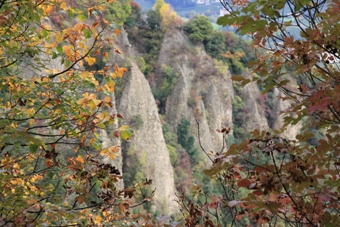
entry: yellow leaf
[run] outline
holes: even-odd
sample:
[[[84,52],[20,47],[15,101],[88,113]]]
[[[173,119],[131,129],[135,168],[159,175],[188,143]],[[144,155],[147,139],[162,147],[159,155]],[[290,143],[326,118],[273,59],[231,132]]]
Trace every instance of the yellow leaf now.
[[[127,68],[121,67],[123,68],[119,68],[116,64],[115,69],[115,71],[118,76],[118,77],[122,78],[124,72],[128,72]]]
[[[107,149],[104,149],[99,153],[104,156],[109,155],[110,151],[109,153],[109,148],[105,148]]]
[[[91,72],[85,71],[83,72],[82,72],[80,76],[81,76],[82,79],[87,79],[85,78],[89,77],[90,73]]]
[[[85,44],[83,42],[79,42],[78,44],[81,49],[84,49],[85,48]]]
[[[66,8],[66,3],[64,1],[60,6],[61,9],[65,10]]]
[[[53,6],[51,5],[49,5],[45,7],[44,11],[47,15],[48,14],[53,10]]]
[[[83,160],[82,156],[79,155],[76,159],[78,162],[84,164],[84,158]]]
[[[100,113],[97,117],[97,118],[92,121],[96,124],[97,124],[102,121],[103,121],[104,117],[105,119],[105,114],[104,113]]]
[[[46,83],[50,82],[50,79],[48,77],[44,77],[43,76],[42,81]]]
[[[96,59],[92,57],[85,57],[85,61],[87,62],[89,66],[92,66],[96,61]]]
[[[101,102],[102,101],[95,98],[96,97],[91,97],[96,106],[98,106]]]
[[[114,90],[115,82],[111,80],[109,81],[105,84],[105,86],[108,90],[109,92],[113,92]]]
[[[121,131],[125,131],[130,129],[129,125],[123,125],[118,129]]]
[[[29,125],[32,126],[35,124],[36,120],[34,119],[30,119],[29,121]]]
[[[63,34],[60,32],[59,31],[56,35],[56,42],[60,43],[61,41],[62,43],[63,38]]]
[[[101,223],[102,219],[102,217],[98,215],[97,215],[94,221],[95,224],[99,225]]]
[[[67,57],[73,56],[72,55],[71,46],[67,45],[66,45],[62,47],[63,51]]]
[[[114,79],[116,79],[116,74],[112,72],[111,74],[110,72],[110,76]]]
[[[111,97],[110,96],[106,96],[103,100],[103,102],[109,103],[110,101],[111,103]]]
[[[96,108],[97,106],[93,100],[90,100],[88,103],[89,106],[91,110],[97,109]]]
[[[79,105],[82,105],[84,103],[85,99],[81,99],[77,101],[78,106]]]
[[[88,13],[89,15],[92,14],[93,9],[91,8],[86,9],[88,10]]]

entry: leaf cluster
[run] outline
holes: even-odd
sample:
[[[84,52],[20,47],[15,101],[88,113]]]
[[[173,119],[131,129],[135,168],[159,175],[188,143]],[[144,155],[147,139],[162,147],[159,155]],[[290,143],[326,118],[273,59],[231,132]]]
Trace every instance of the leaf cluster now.
[[[116,222],[122,223],[126,220],[131,208],[135,206],[134,202],[143,204],[149,201],[153,194],[144,196],[139,202],[131,200],[137,190],[152,183],[147,179],[131,188],[119,189],[115,186],[122,177],[117,168],[109,163],[105,163],[104,159],[113,160],[120,147],[116,146],[103,147],[100,134],[104,129],[121,139],[128,139],[132,133],[128,126],[106,130],[119,118],[124,118],[119,114],[113,114],[107,110],[113,107],[110,94],[114,91],[115,79],[122,76],[128,69],[105,63],[110,54],[120,54],[114,46],[108,21],[98,16],[104,12],[107,2],[97,1],[90,3],[86,1],[76,1],[72,3],[56,0],[50,1],[4,1],[0,2],[1,26],[0,68],[1,76],[0,89],[2,94],[0,103],[0,226],[38,225],[105,225]],[[65,21],[56,25],[46,19],[51,15],[63,15]],[[98,59],[102,59],[101,63],[106,65],[98,68],[92,67]],[[100,84],[96,78],[98,74],[102,79]]]
[[[248,65],[260,76],[251,78],[262,86],[264,95],[276,86],[284,95],[282,100],[290,103],[290,107],[283,113],[284,119],[283,127],[272,132],[260,132],[256,130],[240,144],[231,144],[225,152],[208,154],[214,164],[204,172],[222,185],[224,190],[217,199],[210,195],[206,195],[207,199],[205,203],[179,196],[188,225],[205,224],[209,226],[225,226],[227,222],[234,226],[260,226],[266,224],[270,226],[334,226],[339,220],[339,192],[338,165],[340,136],[339,131],[339,101],[337,100],[339,92],[339,73],[338,32],[339,18],[336,14],[340,2],[319,0],[305,1],[250,1],[237,0],[220,2],[230,13],[219,19],[218,24],[234,26],[241,35],[249,35],[254,47],[258,48],[256,59]],[[302,123],[302,129],[295,139],[284,138],[280,135],[289,127],[298,123]],[[252,80],[238,76],[233,78],[245,84]],[[229,130],[219,131],[228,134]]]

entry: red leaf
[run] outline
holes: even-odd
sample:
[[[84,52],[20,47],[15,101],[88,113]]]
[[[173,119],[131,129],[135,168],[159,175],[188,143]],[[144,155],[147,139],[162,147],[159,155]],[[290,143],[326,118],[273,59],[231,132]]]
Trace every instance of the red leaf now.
[[[115,136],[113,137],[119,138],[120,136],[120,132],[121,131],[117,130],[115,131],[114,131],[113,135]]]
[[[122,116],[119,112],[117,115],[117,117],[123,119],[124,120],[123,114]]]
[[[244,187],[248,188],[248,187],[251,183],[249,180],[245,179],[244,179],[240,181],[236,184],[240,187]]]
[[[258,196],[259,195],[263,195],[263,192],[259,190],[257,191],[255,191],[251,194]]]

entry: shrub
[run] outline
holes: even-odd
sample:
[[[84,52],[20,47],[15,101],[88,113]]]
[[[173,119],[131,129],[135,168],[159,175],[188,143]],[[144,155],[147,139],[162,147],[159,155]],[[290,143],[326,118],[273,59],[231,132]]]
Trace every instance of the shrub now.
[[[211,23],[207,17],[200,15],[201,16],[194,17],[194,19],[188,22],[185,26],[189,33],[189,38],[195,42],[204,42],[210,39],[211,35],[213,32],[213,27]]]
[[[142,116],[140,114],[132,116],[130,123],[131,127],[132,127],[138,130],[142,127],[144,122],[143,121]]]

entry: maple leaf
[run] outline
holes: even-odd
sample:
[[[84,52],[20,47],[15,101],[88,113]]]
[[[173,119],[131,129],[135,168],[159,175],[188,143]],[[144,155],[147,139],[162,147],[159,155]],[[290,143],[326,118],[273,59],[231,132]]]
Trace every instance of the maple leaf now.
[[[129,71],[125,68],[124,67],[120,68],[116,65],[115,67],[115,71],[118,76],[118,77],[122,78],[122,77],[124,73],[124,72],[128,72]]]
[[[121,30],[115,28],[114,31],[115,35],[118,36],[121,32]]]
[[[115,82],[113,80],[109,80],[105,85],[105,86],[108,90],[110,92],[114,92]]]
[[[91,66],[96,62],[96,59],[92,57],[85,57],[85,59],[84,59],[90,67]]]

